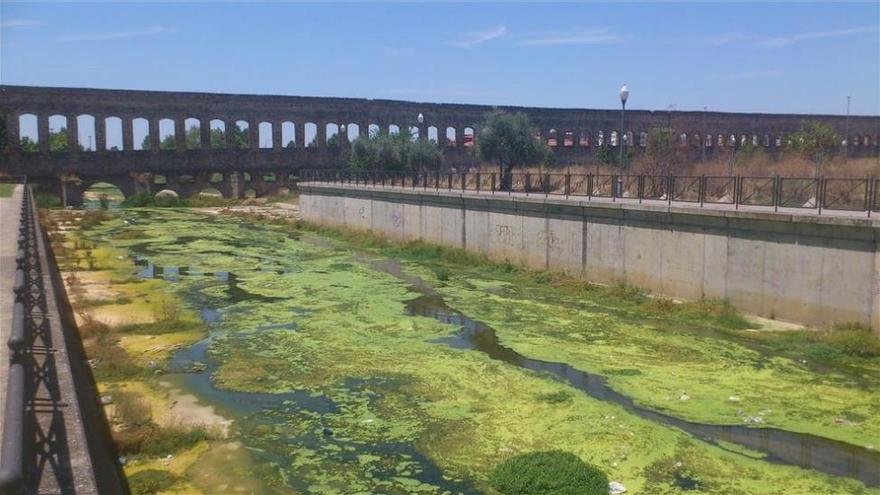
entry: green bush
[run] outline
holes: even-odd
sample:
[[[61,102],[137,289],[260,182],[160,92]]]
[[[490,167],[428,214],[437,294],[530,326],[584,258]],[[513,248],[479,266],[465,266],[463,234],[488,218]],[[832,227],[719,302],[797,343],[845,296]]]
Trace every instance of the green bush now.
[[[61,206],[61,201],[58,195],[51,193],[39,192],[35,193],[35,197],[36,203],[38,208],[55,208]]]
[[[489,480],[491,486],[503,495],[606,495],[608,491],[608,480],[605,474],[595,467],[585,463],[572,453],[555,450],[554,451],[536,452],[517,455],[499,464],[491,474]]]
[[[179,479],[170,472],[153,469],[147,469],[136,473],[127,478],[132,495],[150,495],[167,490],[173,486]]]

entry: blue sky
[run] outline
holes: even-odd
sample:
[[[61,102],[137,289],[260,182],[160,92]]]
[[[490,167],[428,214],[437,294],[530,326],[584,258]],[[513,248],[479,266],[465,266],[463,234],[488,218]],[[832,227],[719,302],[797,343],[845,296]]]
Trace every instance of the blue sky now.
[[[805,113],[845,113],[847,94],[852,96],[852,114],[880,115],[880,5],[876,2],[845,4],[674,3],[414,4],[390,3],[343,4],[262,3],[0,3],[0,82],[7,84],[383,98],[425,101],[616,109],[619,85],[626,82],[631,90],[629,109],[697,109]]]

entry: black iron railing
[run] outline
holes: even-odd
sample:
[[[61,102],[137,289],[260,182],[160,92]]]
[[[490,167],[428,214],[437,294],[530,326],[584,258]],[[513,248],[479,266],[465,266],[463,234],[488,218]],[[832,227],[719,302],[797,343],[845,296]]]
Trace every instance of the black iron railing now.
[[[0,495],[22,494],[23,490],[24,468],[25,409],[27,400],[25,386],[25,368],[24,357],[27,335],[27,306],[31,304],[30,270],[38,258],[35,238],[36,232],[34,227],[35,217],[34,204],[29,188],[26,183],[23,188],[17,244],[16,267],[13,285],[14,298],[11,331],[8,343],[10,358],[3,425],[3,436],[0,448]]]
[[[814,210],[820,214],[825,210],[863,212],[870,216],[872,212],[880,211],[880,179],[872,177],[862,178],[833,178],[829,177],[809,178],[770,176],[758,177],[736,176],[671,176],[611,174],[513,173],[503,177],[493,172],[395,173],[391,172],[361,173],[344,170],[305,170],[300,175],[300,181],[404,188],[430,190],[465,191],[495,194],[537,194],[617,201],[648,201],[705,205],[756,206],[777,209],[781,208]]]

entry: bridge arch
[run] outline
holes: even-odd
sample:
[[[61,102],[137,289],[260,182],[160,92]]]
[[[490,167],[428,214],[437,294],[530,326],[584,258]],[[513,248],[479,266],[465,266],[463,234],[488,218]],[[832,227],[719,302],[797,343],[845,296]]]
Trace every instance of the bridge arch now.
[[[149,121],[143,117],[137,117],[132,120],[133,150],[144,151],[149,150],[151,146],[150,139],[150,132]]]
[[[197,150],[202,148],[201,129],[202,124],[200,119],[193,117],[188,117],[184,120],[183,124],[185,135],[185,150]]]
[[[95,116],[88,114],[81,114],[76,117],[77,134],[76,139],[78,150],[83,151],[95,151],[96,133]]]
[[[333,122],[325,123],[324,130],[325,134],[325,140],[323,144],[326,146],[338,146],[340,138],[339,133],[339,125]]]
[[[160,118],[158,124],[159,150],[172,150],[176,149],[175,132],[175,123],[173,119],[169,118]]]
[[[226,148],[226,124],[222,119],[214,118],[209,121],[210,133],[210,138],[209,140],[211,149],[222,149]]]
[[[19,135],[19,148],[25,152],[40,152],[40,139],[38,125],[38,118],[36,114],[26,113],[18,115]]]
[[[400,132],[400,127],[396,124],[391,123],[393,124],[389,124],[388,129],[388,134],[392,135],[399,134]]]
[[[379,135],[381,131],[379,125],[374,123],[368,125],[368,136],[370,137],[374,137]]]
[[[252,147],[252,143],[250,141],[250,123],[245,120],[236,120],[231,131],[233,148],[244,149],[248,149]]]
[[[475,132],[473,127],[468,126],[463,129],[462,135],[463,137],[463,146],[468,148],[472,147],[475,143]]]
[[[296,145],[296,124],[293,122],[288,120],[281,123],[281,148],[294,148]]]
[[[49,149],[53,152],[66,152],[69,147],[69,141],[67,121],[67,117],[59,114],[49,116]]]
[[[104,124],[105,142],[105,151],[121,151],[125,149],[123,134],[123,119],[117,116],[109,116],[104,119],[103,126]]]
[[[427,139],[435,144],[439,142],[439,138],[438,129],[436,126],[429,126],[427,129]]]
[[[257,131],[258,129],[258,149],[271,149],[274,147],[273,128],[273,124],[268,121],[262,121],[258,123]]]
[[[359,138],[361,133],[361,128],[359,124],[354,122],[349,122],[346,126],[346,131],[347,141],[351,142]]]
[[[318,146],[318,128],[316,123],[307,121],[304,125],[305,146],[310,148]]]

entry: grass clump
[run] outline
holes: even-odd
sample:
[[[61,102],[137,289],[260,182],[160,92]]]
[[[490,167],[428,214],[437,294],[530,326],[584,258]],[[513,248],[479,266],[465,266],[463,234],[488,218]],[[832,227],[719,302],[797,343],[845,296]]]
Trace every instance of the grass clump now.
[[[179,207],[188,206],[188,201],[173,195],[165,195],[155,196],[148,192],[142,192],[130,196],[120,203],[122,207]]]
[[[830,330],[823,332],[817,336],[817,343],[814,347],[814,351],[821,348],[830,349],[837,353],[860,358],[873,358],[880,357],[880,337],[872,333],[871,329],[857,323],[834,325]]]
[[[443,266],[435,268],[434,272],[438,280],[442,282],[447,282],[450,278],[450,270]]]
[[[515,456],[499,464],[491,474],[489,480],[491,486],[503,495],[608,495],[608,480],[605,474],[595,467],[585,463],[572,453],[557,450],[528,453]]]
[[[570,402],[573,398],[573,394],[567,391],[558,391],[552,393],[540,394],[536,397],[539,401],[546,402],[552,404],[558,404]]]
[[[138,472],[128,477],[128,483],[132,495],[149,495],[161,492],[170,489],[174,484],[178,482],[179,478],[168,471],[153,469],[146,469]]]
[[[200,427],[194,428],[188,428],[176,426],[161,426],[151,421],[144,425],[138,426],[128,426],[113,433],[113,439],[119,453],[123,455],[151,457],[162,457],[191,448],[196,444],[202,441],[208,440],[210,436],[205,428]]]

